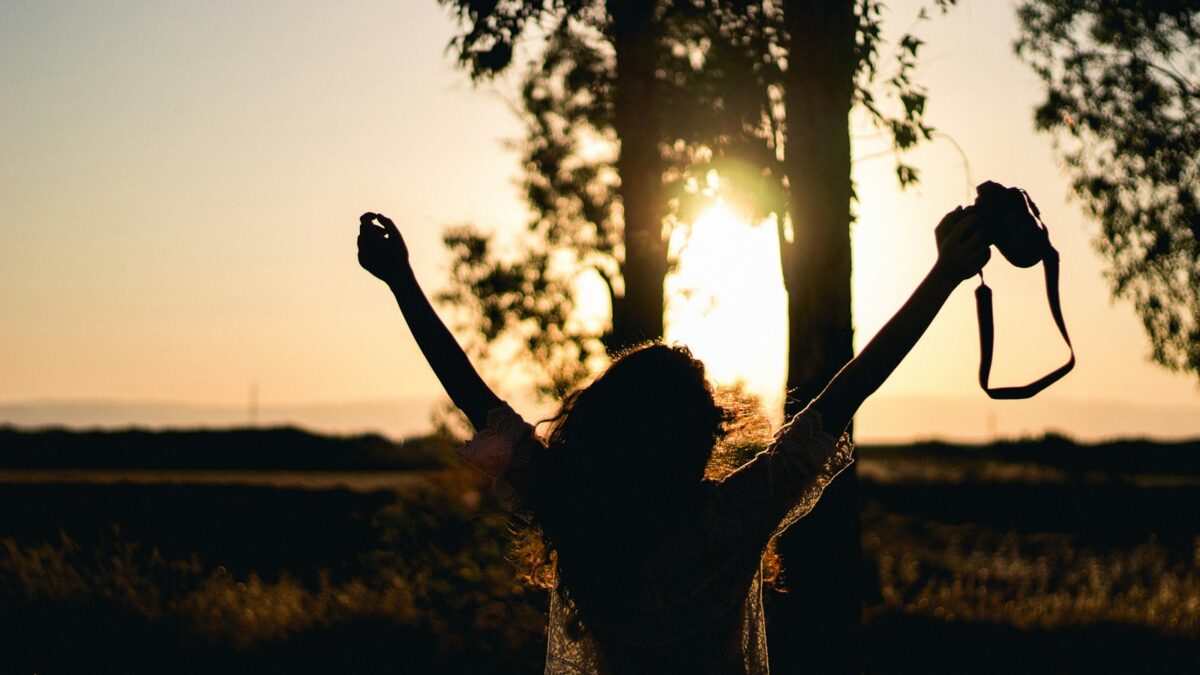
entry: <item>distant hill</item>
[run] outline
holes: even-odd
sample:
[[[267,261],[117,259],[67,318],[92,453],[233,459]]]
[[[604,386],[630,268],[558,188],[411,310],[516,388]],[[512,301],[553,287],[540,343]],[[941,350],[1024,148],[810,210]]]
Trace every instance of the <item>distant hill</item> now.
[[[1078,443],[1063,436],[1051,434],[1043,437],[975,445],[928,441],[906,444],[864,445],[858,450],[861,457],[882,462],[901,461],[962,467],[985,464],[1032,465],[1058,470],[1067,476],[1086,480],[1089,474],[1099,474],[1106,478],[1121,478],[1147,475],[1200,477],[1200,439],[1174,442],[1159,442],[1143,440],[1125,440],[1093,444]]]
[[[452,461],[454,441],[430,435],[397,442],[376,434],[324,435],[293,427],[178,430],[157,431],[141,429],[77,431],[60,428],[26,429],[0,424],[0,468],[83,469],[185,469],[341,471],[410,470],[441,467]],[[859,456],[875,462],[915,462],[922,465],[964,468],[989,464],[1025,464],[1055,469],[1076,477],[1093,471],[1112,477],[1154,474],[1200,476],[1200,440],[1172,442],[1129,440],[1095,444],[1081,444],[1059,435],[984,444],[958,444],[931,440],[901,445],[860,443]]]
[[[1006,439],[1040,437],[1050,432],[1092,443],[1127,438],[1174,440],[1200,437],[1200,391],[1192,404],[1159,405],[1149,402],[1061,399],[1051,392],[1026,401],[992,401],[980,392],[970,396],[897,395],[884,392],[869,398],[856,418],[856,435],[860,441],[871,443],[905,443],[917,440],[936,439],[975,443]],[[27,428],[49,426],[115,429],[134,427],[157,429],[246,426],[250,421],[246,406],[99,400],[0,402],[0,422]],[[265,427],[292,426],[335,434],[379,433],[394,438],[420,436],[432,431],[431,416],[440,399],[435,396],[409,396],[396,399],[280,405],[264,402],[258,410],[256,424]],[[548,416],[553,410],[524,400],[512,400],[514,407],[533,418]]]
[[[139,429],[112,431],[77,431],[62,429],[21,430],[11,426],[0,426],[0,468],[205,469],[248,470],[271,469],[328,471],[333,470],[412,470],[444,466],[451,454],[451,442],[434,436],[396,442],[376,434],[345,436],[326,436],[291,427],[263,429],[191,430],[154,431]]]

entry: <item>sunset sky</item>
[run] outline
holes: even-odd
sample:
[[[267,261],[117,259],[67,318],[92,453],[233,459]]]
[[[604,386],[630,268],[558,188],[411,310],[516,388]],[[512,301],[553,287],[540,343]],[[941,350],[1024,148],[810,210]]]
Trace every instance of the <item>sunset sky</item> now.
[[[155,403],[244,410],[250,386],[256,386],[264,421],[273,411],[399,402],[425,410],[441,393],[385,288],[358,268],[353,250],[359,212],[386,212],[402,226],[419,277],[429,293],[444,285],[447,259],[438,240],[444,226],[467,222],[512,238],[529,219],[519,193],[517,154],[505,144],[520,137],[512,80],[474,88],[445,49],[455,25],[434,0],[342,3],[131,0],[123,2],[4,2],[0,16],[0,421],[29,421],[12,411],[31,404]],[[858,418],[860,439],[943,437],[971,439],[1061,430],[1087,440],[1119,435],[1200,436],[1200,394],[1196,377],[1170,373],[1147,362],[1148,343],[1130,304],[1111,300],[1101,261],[1088,243],[1098,227],[1082,216],[1048,138],[1031,128],[1041,83],[1011,52],[1017,26],[1010,3],[963,0],[949,15],[926,23],[918,77],[929,89],[928,118],[945,136],[911,154],[924,182],[903,194],[896,188],[891,157],[864,159],[853,169],[861,199],[854,231],[854,317],[860,349],[904,300],[935,259],[932,230],[944,212],[970,200],[969,185],[988,179],[1026,187],[1039,204],[1063,261],[1063,304],[1080,362],[1073,374],[1030,403],[990,403],[976,385],[978,343],[970,281],[957,291],[922,342]],[[701,301],[675,304],[667,337],[690,344],[721,381],[744,380],[771,401],[783,385],[783,298],[770,236],[714,212],[684,268],[712,270],[701,255],[737,264],[734,286],[703,289]],[[1014,270],[997,255],[986,271],[997,301],[998,344],[994,383],[1031,380],[1066,358],[1045,304],[1040,270]],[[399,424],[385,413],[341,422],[317,415],[291,420],[333,430],[364,427],[411,434],[422,422]],[[911,25],[917,3],[894,2],[887,21],[890,35]],[[527,413],[542,412],[510,382],[493,383]],[[867,156],[880,148],[856,120],[855,155]]]

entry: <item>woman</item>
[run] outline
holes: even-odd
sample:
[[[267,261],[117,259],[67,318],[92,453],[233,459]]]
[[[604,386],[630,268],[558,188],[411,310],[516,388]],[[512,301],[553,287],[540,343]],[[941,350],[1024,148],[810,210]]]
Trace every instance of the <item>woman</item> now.
[[[878,388],[920,338],[957,284],[977,273],[989,259],[989,246],[970,208],[957,208],[936,227],[938,260],[902,308],[805,409],[786,424],[769,447],[722,480],[705,480],[704,472],[728,415],[715,401],[703,367],[685,348],[652,343],[626,351],[589,385],[567,395],[544,440],[487,387],[424,296],[409,265],[407,247],[392,220],[370,212],[360,217],[359,264],[390,287],[420,348],[456,406],[463,411],[479,433],[459,452],[468,462],[494,478],[504,503],[539,530],[555,557],[556,582],[551,601],[546,673],[767,673],[768,664],[761,598],[761,558],[769,540],[811,509],[830,480],[852,461],[852,446],[843,431],[864,399]]]

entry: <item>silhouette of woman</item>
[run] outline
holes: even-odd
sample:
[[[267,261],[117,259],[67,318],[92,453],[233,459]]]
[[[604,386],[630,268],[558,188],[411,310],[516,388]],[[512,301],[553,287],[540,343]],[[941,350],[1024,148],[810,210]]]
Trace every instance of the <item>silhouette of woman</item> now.
[[[425,297],[408,262],[408,250],[395,224],[382,214],[362,214],[358,240],[359,264],[390,287],[422,352],[456,406],[464,412],[479,433],[458,454],[494,479],[503,502],[518,516],[537,527],[556,557],[556,584],[551,596],[546,673],[768,673],[767,649],[761,597],[761,557],[770,539],[811,510],[827,484],[853,460],[851,443],[843,431],[864,399],[878,388],[920,338],[957,284],[977,273],[989,259],[989,246],[973,212],[961,207],[945,216],[935,230],[938,260],[901,309],[804,410],[785,424],[769,447],[722,480],[706,480],[703,473],[729,414],[716,403],[703,366],[685,347],[651,343],[624,352],[590,384],[566,396],[544,439],[488,388]]]

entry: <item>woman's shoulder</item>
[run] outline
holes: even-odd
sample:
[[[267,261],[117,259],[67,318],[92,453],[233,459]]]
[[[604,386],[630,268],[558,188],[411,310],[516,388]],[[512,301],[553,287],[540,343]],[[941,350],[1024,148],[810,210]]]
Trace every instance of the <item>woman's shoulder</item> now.
[[[518,458],[541,446],[541,442],[532,426],[527,422],[506,402],[502,402],[488,412],[486,426],[482,429],[478,430],[474,437],[456,451],[463,460],[493,478],[504,478]]]

